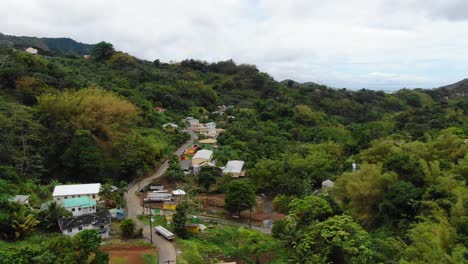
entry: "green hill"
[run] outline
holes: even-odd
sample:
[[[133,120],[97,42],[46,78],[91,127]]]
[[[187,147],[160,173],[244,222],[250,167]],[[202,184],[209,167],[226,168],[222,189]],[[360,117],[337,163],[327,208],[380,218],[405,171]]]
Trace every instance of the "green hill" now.
[[[41,38],[35,37],[17,36],[7,35],[0,33],[0,44],[12,46],[23,49],[30,47],[38,48],[43,54],[66,53],[71,53],[81,55],[89,54],[94,46],[95,45],[86,44],[78,42],[69,38]]]

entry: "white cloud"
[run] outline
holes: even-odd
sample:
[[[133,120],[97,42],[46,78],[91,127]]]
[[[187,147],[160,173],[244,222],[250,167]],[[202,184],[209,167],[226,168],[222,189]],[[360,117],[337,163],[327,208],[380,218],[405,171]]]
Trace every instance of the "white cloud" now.
[[[288,78],[303,81],[321,82],[337,87],[385,89],[407,87],[434,87],[463,79],[467,73],[465,63],[468,58],[468,4],[461,0],[364,0],[346,1],[330,0],[326,1],[300,0],[289,1],[279,0],[230,0],[168,1],[142,0],[136,1],[86,0],[80,1],[58,0],[3,0],[0,4],[0,32],[18,35],[57,37],[70,37],[82,42],[93,43],[103,40],[110,41],[119,49],[149,60],[158,58],[164,61],[192,58],[214,61],[232,58],[237,62],[254,64],[278,79]]]

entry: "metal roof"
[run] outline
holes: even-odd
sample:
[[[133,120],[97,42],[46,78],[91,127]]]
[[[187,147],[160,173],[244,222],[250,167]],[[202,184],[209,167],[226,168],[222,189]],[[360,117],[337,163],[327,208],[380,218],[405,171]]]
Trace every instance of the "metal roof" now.
[[[99,193],[101,185],[100,183],[94,183],[92,184],[84,184],[64,185],[60,185],[55,187],[54,189],[53,196],[77,195],[94,194],[95,194]]]
[[[231,160],[233,161],[228,161],[226,165],[223,170],[223,173],[240,173],[242,172],[243,164],[244,166],[244,161],[238,160]]]
[[[96,201],[93,199],[88,198],[90,197],[84,196],[83,197],[79,197],[67,199],[66,198],[63,202],[63,204],[65,208],[74,207],[89,207],[94,206],[96,205]]]
[[[213,151],[203,149],[196,152],[194,156],[193,155],[192,160],[196,159],[200,159],[211,160],[213,153]]]

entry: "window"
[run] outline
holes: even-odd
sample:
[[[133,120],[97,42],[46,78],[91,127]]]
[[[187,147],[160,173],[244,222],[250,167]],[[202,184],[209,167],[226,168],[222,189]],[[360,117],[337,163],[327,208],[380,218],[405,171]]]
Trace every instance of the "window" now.
[[[72,231],[72,229],[68,229],[68,233],[71,233]]]
[[[79,226],[78,229],[80,231],[83,229],[82,226]]]
[[[70,209],[73,211],[71,212],[75,212],[75,208]]]
[[[95,193],[94,195],[93,193],[92,198],[95,199],[96,197]]]
[[[69,197],[65,196],[64,199],[67,199]]]
[[[74,194],[72,197],[73,198],[75,198]]]
[[[77,209],[79,210],[77,211],[81,211],[81,207]]]
[[[102,226],[101,224],[100,229],[103,230],[104,228],[103,224]]]

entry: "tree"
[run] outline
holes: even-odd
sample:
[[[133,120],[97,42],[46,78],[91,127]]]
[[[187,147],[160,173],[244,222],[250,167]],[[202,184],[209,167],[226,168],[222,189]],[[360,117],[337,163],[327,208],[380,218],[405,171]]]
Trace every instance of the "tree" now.
[[[337,215],[329,218],[323,222],[318,223],[312,226],[310,231],[303,235],[293,250],[293,259],[299,263],[327,263],[331,262],[336,263],[372,263],[372,251],[370,248],[370,238],[367,232],[348,215]]]
[[[104,184],[101,189],[99,193],[99,197],[105,201],[106,206],[108,206],[113,203],[114,203],[116,196],[112,189],[112,186],[109,184]]]
[[[109,59],[115,52],[113,45],[111,43],[103,42],[98,42],[100,43],[96,44],[91,53],[92,57],[97,61],[101,61]]]
[[[72,213],[64,208],[63,206],[59,204],[55,201],[53,201],[48,205],[47,209],[40,212],[39,214],[39,218],[41,222],[41,224],[45,229],[55,231],[59,231],[58,220],[60,218],[72,216]]]
[[[102,167],[103,157],[90,131],[81,129],[75,131],[71,145],[67,148],[62,156],[62,161],[67,170],[71,172],[71,176],[83,178],[84,181],[89,181],[95,179],[96,175],[99,175]]]
[[[226,194],[225,200],[226,208],[229,212],[236,213],[240,216],[240,212],[247,209],[251,209],[256,204],[255,189],[253,185],[250,181],[246,180],[237,180],[229,183]]]
[[[387,221],[402,219],[411,219],[415,214],[415,208],[413,207],[420,198],[422,194],[422,191],[414,186],[412,183],[403,181],[398,181],[389,188],[385,194],[382,202],[379,206],[380,212]]]
[[[363,164],[358,172],[353,172],[345,173],[338,177],[332,192],[338,203],[344,210],[348,210],[355,220],[365,225],[370,225],[374,221],[379,209],[378,206],[382,201],[387,190],[397,179],[396,173],[390,172],[382,173],[382,169],[380,165],[367,164]]]
[[[13,213],[13,224],[10,226],[13,228],[15,235],[15,240],[17,240],[22,239],[25,235],[34,230],[34,227],[38,225],[41,222],[31,213],[27,213],[26,215],[26,210],[23,209]]]
[[[174,226],[174,230],[175,234],[184,239],[188,237],[187,231],[185,226],[186,224],[187,213],[186,213],[188,208],[187,204],[183,203],[181,203],[177,205],[176,212],[173,217]]]
[[[127,219],[122,220],[120,224],[121,224],[120,228],[122,232],[122,235],[127,238],[132,237],[135,231],[135,226],[136,228],[135,222],[131,219],[127,218]]]
[[[220,168],[216,167],[207,166],[200,168],[200,171],[197,176],[198,176],[198,184],[204,187],[207,193],[209,191],[210,187],[212,184],[216,183],[216,178],[222,176],[222,172]]]
[[[72,239],[75,245],[75,249],[78,254],[79,263],[86,263],[87,259],[92,253],[96,253],[100,252],[99,248],[101,241],[101,237],[96,230],[87,229],[80,232]]]
[[[300,223],[304,225],[308,225],[317,220],[320,221],[324,220],[332,214],[332,209],[327,201],[317,196],[307,196],[301,199],[297,198],[293,199],[289,204],[290,214],[294,216],[298,219]]]

